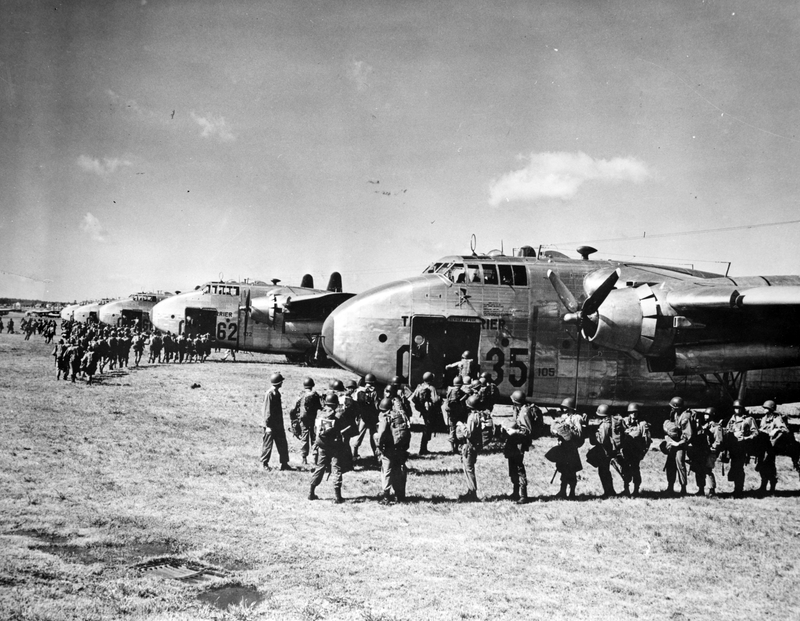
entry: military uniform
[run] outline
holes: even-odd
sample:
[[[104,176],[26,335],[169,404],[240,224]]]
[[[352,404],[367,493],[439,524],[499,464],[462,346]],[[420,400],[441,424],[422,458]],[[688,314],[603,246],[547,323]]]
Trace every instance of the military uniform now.
[[[537,412],[535,406],[524,403],[524,396],[521,403],[515,401],[512,394],[513,418],[512,423],[507,431],[507,436],[504,446],[503,451],[508,463],[508,473],[513,489],[510,498],[521,503],[528,502],[528,483],[524,461],[525,452],[530,449]]]
[[[373,455],[378,456],[378,451],[374,439],[374,435],[377,431],[378,415],[378,408],[379,396],[374,386],[369,383],[362,387],[359,387],[355,394],[358,405],[358,409],[360,418],[357,437],[353,449],[353,461],[357,460],[360,446],[366,437],[368,439]]]
[[[760,492],[774,491],[777,483],[777,471],[776,464],[777,448],[791,432],[782,417],[773,409],[767,411],[761,420],[759,425],[760,449],[757,468],[761,477]]]
[[[632,494],[636,497],[639,493],[642,481],[640,465],[646,455],[652,440],[649,422],[638,420],[638,415],[631,414],[626,422],[626,436],[623,441],[623,455],[625,463],[623,474],[624,493],[630,493],[630,482],[634,485]]]
[[[317,415],[320,409],[323,407],[320,395],[312,388],[306,388],[300,397],[297,418],[299,425],[299,439],[301,443],[301,453],[302,463],[307,463],[307,459],[311,449],[315,442],[314,428]]]
[[[478,410],[471,410],[468,415],[465,423],[459,425],[463,436],[459,439],[462,465],[467,487],[467,492],[458,498],[459,500],[468,501],[475,501],[478,499],[477,494],[477,481],[475,467],[478,455],[482,448],[481,423],[482,413]]]
[[[423,419],[423,428],[419,451],[419,455],[424,455],[428,453],[428,443],[432,435],[432,431],[435,424],[441,417],[441,400],[437,392],[435,387],[426,381],[424,381],[417,386],[411,397],[411,401]]]
[[[598,410],[598,414],[604,417],[595,434],[595,443],[597,447],[597,469],[603,491],[603,497],[616,496],[611,473],[611,466],[612,462],[619,464],[620,451],[625,427],[622,417],[618,415],[610,416],[606,407],[601,406]]]
[[[453,453],[458,453],[458,444],[456,438],[456,426],[458,422],[465,423],[467,416],[467,411],[465,403],[468,396],[462,389],[461,385],[454,385],[449,387],[443,402],[442,408],[446,415],[449,429],[449,441]]]
[[[392,425],[406,425],[410,430],[410,421],[402,409],[392,404],[392,408],[380,412],[378,426],[376,434],[376,443],[380,451],[382,490],[382,496],[384,503],[389,501],[393,489],[397,502],[403,502],[406,497],[407,470],[406,463],[408,456],[408,445],[396,445],[392,432]]]
[[[315,488],[322,482],[326,470],[330,468],[336,500],[337,503],[343,502],[341,491],[342,485],[341,454],[344,448],[341,432],[341,424],[335,408],[327,404],[319,413],[315,422],[315,448],[317,455],[316,467],[312,475],[308,500],[316,500]]]
[[[734,496],[741,497],[744,491],[745,473],[744,467],[749,461],[749,453],[752,447],[752,443],[758,435],[758,428],[753,418],[747,414],[744,407],[735,407],[734,414],[727,424],[730,459],[730,466],[728,476],[728,480],[734,484]]]
[[[664,469],[666,473],[667,483],[667,494],[673,494],[676,478],[680,486],[680,494],[686,494],[688,477],[687,479],[686,457],[694,438],[694,415],[691,410],[683,408],[683,400],[677,397],[671,401],[671,409],[669,417],[665,424],[667,447],[667,457]],[[672,436],[667,430],[668,426],[672,431]],[[679,403],[676,408],[672,403]]]
[[[701,488],[705,488],[707,496],[716,496],[716,480],[714,471],[717,459],[724,446],[724,436],[722,427],[718,421],[712,420],[707,420],[701,428],[700,440],[704,445],[708,447],[705,453],[705,477],[704,486],[697,485]]]
[[[261,462],[264,467],[268,469],[274,443],[277,448],[282,471],[288,469],[289,459],[288,445],[284,425],[282,403],[278,385],[273,385],[266,393],[263,404],[262,413],[264,420],[264,430],[262,442]]]
[[[551,427],[551,432],[558,437],[558,445],[549,451],[546,457],[555,463],[556,470],[560,475],[560,489],[555,497],[562,498],[575,498],[575,491],[577,483],[577,472],[583,469],[578,449],[584,442],[584,426],[583,417],[577,413],[571,408],[563,412],[562,415],[554,421]]]

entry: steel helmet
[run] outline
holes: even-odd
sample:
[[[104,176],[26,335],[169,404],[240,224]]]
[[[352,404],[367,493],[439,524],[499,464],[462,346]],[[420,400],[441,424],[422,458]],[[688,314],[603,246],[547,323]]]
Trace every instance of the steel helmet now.
[[[429,383],[434,381],[435,377],[433,373],[429,372],[425,372],[422,377],[422,380]]]
[[[359,386],[358,385],[356,381],[352,379],[351,379],[346,382],[345,383],[345,388],[350,389],[355,389]]]
[[[459,375],[454,378],[453,383],[454,386],[462,386],[463,384],[463,380],[461,376]]]
[[[776,405],[775,401],[771,400],[766,400],[768,401],[765,401],[762,407],[766,409],[771,411],[775,411],[776,409]]]
[[[732,405],[734,409],[744,409],[744,406],[742,401],[738,399],[734,401]]]
[[[330,383],[329,387],[330,389],[338,392],[342,392],[345,390],[343,382],[340,380],[332,380]]]
[[[480,378],[486,379],[488,381],[492,379],[492,376],[490,372],[483,372],[480,376]]]
[[[639,412],[639,405],[636,403],[630,403],[627,408],[628,413],[629,412]]]
[[[371,373],[367,373],[364,378],[365,385],[366,384],[375,384],[376,382],[376,377],[375,375]]]
[[[520,405],[524,404],[526,400],[524,392],[521,390],[515,390],[511,395],[511,399],[513,403]]]
[[[606,404],[601,404],[597,407],[596,414],[597,415],[601,417],[608,417],[610,414],[609,410],[609,406]]]
[[[303,386],[306,388],[312,388],[316,385],[313,379],[309,377],[306,377],[303,382]]]
[[[327,393],[325,401],[326,405],[331,406],[338,406],[339,402],[338,397],[335,393]]]
[[[379,404],[379,410],[383,412],[389,411],[392,407],[392,400],[388,398],[383,398]]]
[[[471,352],[468,350],[467,350],[462,353],[462,359],[468,359],[472,357]]]
[[[707,415],[710,419],[715,420],[717,417],[717,412],[715,408],[713,407],[707,407],[705,411],[705,415]]]
[[[391,380],[391,382],[390,382],[392,386],[400,386],[403,382],[403,378],[400,376],[394,376]]]
[[[682,397],[676,396],[671,399],[669,403],[670,407],[674,409],[681,409],[684,407],[685,403]]]
[[[468,398],[466,402],[466,406],[470,409],[479,409],[481,404],[481,398],[477,395],[473,395]]]
[[[572,397],[568,397],[563,400],[560,407],[563,408],[572,409],[574,410],[576,406],[576,402],[574,398]]]
[[[282,384],[284,380],[283,376],[279,373],[275,373],[270,376],[270,381],[273,386],[277,386]]]

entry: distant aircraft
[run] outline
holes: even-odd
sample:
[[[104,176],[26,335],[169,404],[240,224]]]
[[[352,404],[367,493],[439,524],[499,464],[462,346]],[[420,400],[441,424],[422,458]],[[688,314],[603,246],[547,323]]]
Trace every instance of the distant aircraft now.
[[[61,319],[65,321],[73,320],[73,315],[75,310],[79,308],[83,304],[72,304],[68,305],[61,309],[60,314]]]
[[[149,330],[151,323],[150,314],[153,307],[159,302],[175,294],[168,292],[160,291],[156,292],[143,292],[132,294],[126,298],[108,303],[100,307],[98,318],[101,323],[111,326],[137,326],[143,330]]]
[[[558,405],[566,396],[575,396],[584,407],[605,403],[618,407],[634,401],[645,406],[664,406],[672,396],[680,395],[692,402],[726,404],[745,395],[753,402],[767,398],[792,401],[800,400],[800,276],[776,276],[735,278],[690,269],[638,263],[588,260],[595,248],[579,247],[580,260],[554,251],[536,252],[526,245],[513,258],[496,251],[483,255],[446,256],[429,266],[422,275],[378,286],[343,303],[327,318],[322,330],[323,345],[330,359],[360,376],[372,371],[382,383],[397,375],[405,376],[414,387],[426,371],[435,373],[440,387],[451,381],[456,369],[445,369],[468,351],[483,372],[489,372],[505,396],[518,389],[541,405]]]
[[[61,313],[62,319],[66,311],[72,320],[81,323],[98,323],[100,308],[113,300],[109,299],[104,299],[98,301],[92,302],[77,306],[69,311],[70,307],[63,309]]]
[[[312,363],[324,357],[324,352],[317,342],[323,321],[334,308],[355,294],[342,292],[341,276],[337,271],[331,275],[327,290],[314,289],[311,275],[304,276],[300,287],[279,286],[277,278],[270,284],[259,281],[216,281],[206,283],[194,291],[173,296],[156,304],[151,313],[152,322],[158,329],[176,334],[210,334],[217,347],[256,352],[283,354],[291,361]]]

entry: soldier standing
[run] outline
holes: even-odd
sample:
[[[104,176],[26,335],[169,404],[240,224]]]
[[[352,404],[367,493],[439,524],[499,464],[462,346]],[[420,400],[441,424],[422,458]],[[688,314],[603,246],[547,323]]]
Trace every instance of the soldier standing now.
[[[600,404],[595,413],[603,419],[600,424],[595,435],[595,441],[597,448],[597,468],[603,491],[603,498],[616,496],[611,473],[611,462],[618,459],[624,428],[623,419],[619,416],[611,416],[610,409],[607,404]]]
[[[508,462],[508,472],[513,488],[509,498],[520,504],[526,504],[528,500],[527,477],[524,462],[525,452],[530,449],[533,438],[535,419],[541,414],[535,406],[527,404],[524,392],[516,389],[511,396],[513,412],[513,420],[511,424],[506,430],[506,439],[503,452]]]
[[[728,480],[734,483],[734,497],[742,497],[744,492],[745,472],[744,467],[749,461],[749,453],[758,434],[758,428],[754,420],[748,413],[740,400],[733,401],[734,413],[727,425],[730,457],[730,467],[728,475]]]
[[[458,501],[463,502],[471,502],[478,501],[475,467],[478,455],[482,449],[484,441],[484,430],[486,417],[491,415],[480,410],[480,399],[477,395],[473,395],[466,400],[466,406],[469,411],[466,422],[457,424],[456,436],[460,443],[461,459],[467,486],[467,492],[459,496]]]
[[[705,481],[706,493],[708,497],[714,497],[716,494],[716,480],[714,472],[717,458],[723,449],[724,439],[723,430],[718,419],[716,408],[710,407],[703,412],[703,422],[700,432],[700,442],[708,449],[704,451],[706,456],[705,461]],[[702,490],[704,486],[698,482],[698,487]]]
[[[380,451],[382,488],[382,503],[387,504],[391,501],[391,493],[394,489],[395,498],[397,502],[404,502],[406,495],[406,487],[407,473],[406,464],[410,442],[410,420],[400,406],[388,398],[384,398],[379,405],[379,420],[376,441]]]
[[[457,369],[457,374],[463,377],[469,377],[473,375],[472,371],[474,370],[475,364],[474,360],[470,351],[467,350],[463,352],[460,360],[456,362],[446,365],[445,369],[450,369],[454,368]]]
[[[466,423],[467,412],[465,403],[468,397],[467,393],[462,390],[463,380],[459,374],[453,379],[453,385],[448,388],[442,407],[449,427],[449,441],[453,453],[456,454],[459,452],[456,436],[456,426],[458,422]]]
[[[269,464],[274,443],[277,447],[280,463],[280,470],[290,470],[288,445],[284,425],[281,395],[279,391],[283,382],[283,376],[279,373],[273,373],[270,379],[272,388],[265,394],[262,411],[262,415],[264,419],[264,432],[262,442],[261,462],[264,468],[270,470]]]
[[[551,432],[558,437],[558,445],[549,451],[545,457],[555,462],[556,471],[560,473],[560,489],[555,498],[567,498],[574,499],[577,482],[577,472],[583,469],[578,450],[584,443],[584,425],[583,417],[576,412],[576,403],[574,398],[568,397],[561,402],[561,416],[551,424]]]
[[[321,396],[314,389],[315,383],[312,378],[308,377],[303,380],[303,392],[298,401],[297,414],[296,414],[300,432],[299,437],[301,444],[301,463],[306,466],[308,462],[308,456],[315,443],[314,428],[317,415],[319,411],[323,406]]]
[[[777,413],[775,400],[768,400],[762,406],[766,411],[759,424],[760,449],[758,468],[761,478],[760,493],[774,492],[777,484],[777,470],[776,465],[777,447],[783,443],[790,432],[782,416]]]
[[[687,452],[692,444],[694,432],[694,416],[691,410],[685,408],[685,401],[677,395],[669,403],[670,413],[665,425],[665,433],[669,422],[671,432],[667,432],[668,444],[667,460],[665,466],[667,481],[667,494],[673,494],[676,477],[680,487],[680,494],[684,496],[687,492],[687,480],[686,458]]]
[[[335,501],[338,505],[344,501],[341,491],[342,483],[342,474],[340,464],[341,453],[344,448],[341,432],[341,424],[336,411],[338,404],[338,398],[336,394],[330,393],[325,398],[325,405],[319,414],[315,422],[315,447],[317,455],[316,469],[312,475],[308,500],[317,500],[315,489],[322,482],[325,472],[329,467],[333,478]]]
[[[423,428],[419,451],[420,456],[428,454],[428,443],[432,435],[433,428],[436,421],[441,419],[441,400],[433,384],[435,377],[433,373],[429,372],[424,372],[422,379],[422,383],[417,386],[411,397],[411,401],[423,419]]]
[[[376,378],[372,373],[368,373],[364,378],[365,384],[363,387],[359,387],[356,392],[356,399],[359,405],[359,412],[360,418],[357,437],[353,449],[353,462],[357,461],[359,457],[358,453],[363,440],[367,437],[374,456],[377,460],[378,454],[374,439],[374,435],[377,430],[379,397],[375,386]]]
[[[630,403],[627,408],[628,414],[625,431],[626,435],[623,439],[623,457],[625,461],[625,466],[623,473],[624,495],[630,494],[630,482],[634,484],[633,495],[638,497],[642,480],[641,475],[640,464],[646,455],[651,443],[651,434],[649,422],[639,420],[639,408],[637,403]]]

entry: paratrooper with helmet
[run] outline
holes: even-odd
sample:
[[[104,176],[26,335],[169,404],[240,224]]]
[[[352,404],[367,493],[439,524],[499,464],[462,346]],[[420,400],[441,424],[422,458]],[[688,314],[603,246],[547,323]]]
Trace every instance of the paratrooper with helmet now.
[[[425,372],[422,377],[422,381],[416,388],[411,396],[411,401],[423,420],[423,428],[419,451],[420,456],[428,454],[428,443],[431,438],[434,426],[441,418],[441,405],[442,401],[434,385],[435,379],[435,375],[430,372]]]
[[[462,464],[468,490],[457,499],[461,502],[473,502],[478,500],[477,491],[477,482],[475,467],[478,455],[489,440],[493,431],[491,424],[491,415],[486,411],[480,409],[480,399],[476,394],[467,398],[466,405],[468,412],[466,422],[457,424],[456,435],[460,448]]]
[[[777,413],[777,403],[773,400],[766,400],[763,405],[765,412],[759,423],[759,432],[758,470],[761,478],[760,493],[774,492],[777,484],[777,475],[776,458],[780,448],[790,439],[791,433],[786,422],[781,415]]]
[[[551,433],[558,438],[558,445],[549,450],[545,457],[554,462],[556,470],[560,475],[560,489],[555,497],[574,499],[577,482],[577,472],[583,469],[578,450],[583,444],[585,439],[585,422],[583,418],[576,410],[576,402],[574,398],[568,397],[563,400],[560,406],[561,415],[551,424]]]
[[[680,488],[680,494],[684,496],[687,492],[687,479],[686,457],[694,438],[695,428],[695,421],[693,412],[685,407],[685,403],[682,397],[676,396],[669,401],[670,413],[664,423],[664,427],[667,457],[664,469],[666,473],[667,485],[666,494],[671,495],[675,493],[674,486],[677,478]]]
[[[745,472],[744,468],[749,461],[749,455],[753,448],[753,443],[759,433],[757,424],[747,411],[742,401],[736,399],[733,403],[734,412],[728,423],[726,429],[728,433],[726,441],[730,457],[730,467],[727,478],[734,484],[734,497],[742,497],[744,492]]]
[[[379,404],[379,420],[375,440],[380,452],[382,489],[381,502],[388,504],[392,499],[392,489],[394,493],[394,497],[397,502],[403,502],[406,497],[406,488],[407,474],[406,463],[411,436],[410,427],[410,420],[401,407],[397,407],[397,403],[388,398],[383,398]]]
[[[625,467],[623,471],[623,482],[624,488],[623,493],[627,495],[631,494],[629,483],[633,482],[633,496],[639,496],[642,480],[640,466],[649,449],[652,440],[650,426],[647,421],[639,420],[639,405],[635,403],[629,403],[627,410],[628,415],[626,421],[625,439],[623,437],[623,456],[625,463]]]
[[[264,422],[264,432],[262,441],[261,462],[264,468],[270,470],[269,464],[274,444],[277,448],[280,462],[280,470],[290,470],[288,446],[284,424],[282,403],[280,391],[284,377],[279,373],[273,373],[270,378],[271,388],[266,393],[263,404],[262,411]]]
[[[376,386],[376,378],[374,374],[368,372],[364,378],[364,386],[358,387],[355,393],[358,406],[359,421],[358,432],[352,451],[353,462],[357,461],[359,457],[359,449],[363,441],[367,438],[374,456],[378,459],[378,451],[374,441],[374,435],[377,431],[378,415],[378,407],[380,400]]]
[[[464,377],[474,377],[475,363],[471,351],[467,350],[462,353],[461,359],[445,366],[446,369],[457,369],[457,375]]]
[[[449,429],[449,441],[453,454],[459,453],[458,443],[456,437],[456,426],[458,422],[466,423],[467,415],[466,401],[469,396],[463,389],[463,380],[459,374],[453,380],[453,385],[449,387],[443,401],[442,407]]]
[[[531,447],[537,418],[541,418],[541,411],[533,405],[527,403],[524,392],[516,389],[511,395],[513,419],[510,425],[505,428],[505,440],[503,453],[508,462],[508,471],[513,490],[508,498],[520,504],[528,503],[528,483],[524,461],[525,454]]]
[[[340,462],[344,448],[344,443],[342,437],[342,423],[336,412],[340,401],[334,392],[329,392],[325,398],[325,405],[319,413],[315,422],[315,448],[317,455],[316,468],[312,475],[308,500],[317,500],[315,489],[322,481],[326,470],[330,468],[334,488],[335,500],[337,504],[344,502],[342,495],[342,471]]]
[[[621,476],[625,468],[621,465],[621,456],[622,442],[625,426],[622,417],[618,415],[612,415],[610,408],[607,404],[599,404],[595,414],[602,419],[593,438],[596,447],[595,451],[597,459],[595,464],[603,491],[603,498],[616,496],[616,492],[614,488],[611,470],[612,462],[619,470]],[[587,462],[589,458],[587,454]]]
[[[319,411],[323,406],[321,395],[316,392],[314,378],[306,377],[303,382],[303,390],[290,414],[290,418],[296,435],[301,443],[301,464],[308,465],[308,457],[315,442],[314,429],[315,420]]]
[[[717,459],[724,448],[724,434],[716,408],[708,407],[702,413],[702,421],[697,440],[704,446],[704,451],[699,451],[698,455],[705,454],[705,478],[703,486],[698,480],[699,490],[704,490],[708,497],[716,497],[716,480],[714,472]],[[702,491],[697,491],[699,496]]]

